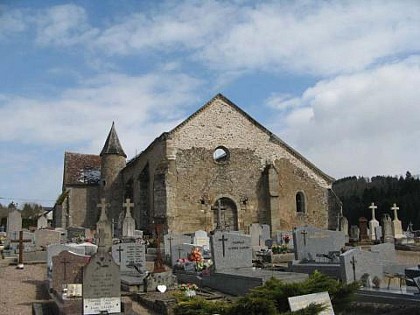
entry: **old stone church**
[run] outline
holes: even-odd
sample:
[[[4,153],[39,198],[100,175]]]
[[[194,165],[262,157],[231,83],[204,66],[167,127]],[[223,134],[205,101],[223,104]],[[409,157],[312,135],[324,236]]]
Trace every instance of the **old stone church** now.
[[[141,154],[127,161],[113,124],[100,156],[66,152],[64,160],[63,191],[57,202],[55,214],[55,226],[60,227],[77,226],[94,227],[99,216],[98,204],[103,197],[109,205],[107,210],[108,216],[116,224],[124,214],[123,204],[128,197],[134,204],[132,215],[136,222],[136,228],[150,233],[157,218],[165,222],[165,228],[174,232],[192,232],[199,229],[210,231],[216,227],[218,208],[221,214],[220,222],[225,229],[247,231],[250,224],[257,222],[271,225],[272,231],[289,230],[293,227],[308,224],[324,228],[335,229],[337,225],[338,203],[331,189],[333,178],[327,175],[225,97],[219,94],[171,131],[165,132],[151,143]]]

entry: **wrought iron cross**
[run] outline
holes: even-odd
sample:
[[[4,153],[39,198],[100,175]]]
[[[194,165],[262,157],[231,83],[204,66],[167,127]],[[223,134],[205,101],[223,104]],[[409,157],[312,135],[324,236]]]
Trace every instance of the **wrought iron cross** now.
[[[306,235],[308,234],[306,230],[304,230],[300,233],[303,235],[304,242],[304,246],[306,246]]]
[[[354,281],[356,281],[356,265],[357,261],[356,261],[354,256],[353,256],[351,261],[350,262],[352,265],[353,273]]]
[[[225,235],[223,234],[221,239],[218,240],[222,242],[222,245],[223,257],[225,257],[225,241],[229,240],[226,238],[225,239]]]
[[[121,252],[125,250],[123,249],[122,248],[120,244],[118,249],[117,249],[119,256],[119,261],[121,264]]]

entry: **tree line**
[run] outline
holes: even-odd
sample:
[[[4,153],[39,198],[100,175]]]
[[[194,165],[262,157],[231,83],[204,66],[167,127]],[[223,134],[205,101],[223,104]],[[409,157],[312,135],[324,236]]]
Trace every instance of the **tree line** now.
[[[38,204],[34,203],[25,203],[22,208],[21,212],[22,218],[22,224],[23,228],[28,228],[31,226],[36,226],[38,217],[45,211],[42,206]],[[17,208],[17,206],[13,201],[6,206],[0,204],[0,226],[4,226],[6,225],[8,213],[10,209]]]
[[[369,207],[373,201],[377,207],[375,215],[377,220],[381,222],[383,214],[390,214],[392,221],[395,215],[391,209],[394,203],[399,207],[398,218],[402,221],[403,229],[406,230],[411,221],[414,230],[420,230],[420,179],[414,176],[407,170],[405,177],[401,176],[397,177],[385,176],[375,176],[371,178],[351,176],[337,180],[333,185],[333,189],[343,204],[343,213],[347,218],[350,225],[358,225],[358,221],[361,216],[371,220],[371,211]]]

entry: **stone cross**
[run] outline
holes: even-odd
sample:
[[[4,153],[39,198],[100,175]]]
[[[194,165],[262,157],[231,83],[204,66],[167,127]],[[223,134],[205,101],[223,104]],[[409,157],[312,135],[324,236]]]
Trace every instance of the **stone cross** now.
[[[222,207],[221,203],[221,199],[218,199],[218,206],[216,207],[212,207],[212,210],[217,210],[217,224],[215,230],[222,230],[221,217],[221,212],[222,210],[226,210],[226,207]]]
[[[373,201],[369,207],[372,211],[372,220],[375,220],[375,209],[377,209],[377,205],[376,207],[375,204],[374,205]]]
[[[354,280],[355,282],[356,280],[356,265],[357,261],[356,261],[354,256],[353,256],[350,262],[352,265]]]
[[[60,262],[63,264],[64,274],[64,278],[62,279],[66,280],[67,277],[66,272],[66,267],[68,263],[69,265],[70,261],[66,259],[66,257],[64,257],[64,259]]]
[[[23,250],[24,248],[23,243],[26,242],[32,242],[32,240],[30,239],[23,239],[23,230],[22,230],[20,231],[19,232],[19,240],[11,240],[11,242],[19,242],[19,249],[18,264],[21,266],[23,266]]]
[[[394,212],[394,220],[398,220],[397,211],[399,210],[399,206],[398,208],[395,202],[393,205],[393,207],[391,207],[391,210],[395,211]]]
[[[306,246],[306,235],[308,234],[306,230],[304,230],[300,233],[303,235],[304,242],[304,246]]]
[[[106,209],[108,205],[106,202],[105,198],[101,198],[101,203],[96,205],[98,206],[97,207],[101,208],[101,213],[99,221],[107,221]]]
[[[134,203],[129,202],[131,201],[130,198],[127,198],[125,203],[123,203],[123,205],[126,209],[126,218],[129,217],[131,217],[131,213],[130,211],[131,207],[134,207]]]
[[[225,239],[225,235],[223,234],[221,239],[218,240],[222,242],[222,245],[223,257],[225,257],[225,241],[229,240],[226,238]]]

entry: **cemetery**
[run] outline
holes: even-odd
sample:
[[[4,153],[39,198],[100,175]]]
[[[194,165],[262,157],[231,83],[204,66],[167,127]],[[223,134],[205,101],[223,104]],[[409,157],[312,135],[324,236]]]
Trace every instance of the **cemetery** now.
[[[130,214],[131,203],[128,198],[123,205],[126,211],[122,228],[118,235],[113,231],[106,213],[106,199],[97,206],[102,210],[96,230],[77,227],[58,229],[42,227],[32,232],[22,229],[18,212],[12,210],[7,222],[8,228],[3,237],[2,261],[22,269],[28,264],[45,264],[46,283],[50,297],[49,308],[56,314],[136,314],[136,305],[140,305],[157,314],[182,314],[182,305],[201,301],[200,307],[230,309],[226,314],[234,314],[241,307],[234,301],[252,301],[268,287],[291,286],[301,293],[285,302],[292,311],[302,307],[308,307],[311,302],[321,301],[327,305],[328,314],[334,314],[334,309],[339,307],[332,292],[327,292],[333,284],[340,290],[347,287],[352,289],[358,301],[377,301],[385,304],[389,299],[410,305],[420,306],[420,250],[419,241],[413,232],[402,230],[401,222],[398,218],[399,207],[395,204],[390,208],[394,213],[394,219],[386,215],[379,222],[375,217],[376,206],[372,203],[366,213],[370,220],[364,217],[360,218],[358,226],[349,226],[344,217],[340,220],[340,230],[328,230],[308,225],[300,226],[284,231],[271,231],[269,225],[254,223],[245,231],[232,231],[221,227],[209,232],[198,230],[190,234],[164,232],[163,225],[157,218],[155,222],[155,234],[151,236],[136,230]],[[316,277],[329,284],[323,292],[299,291],[301,286],[306,286]],[[35,303],[32,308],[43,315],[42,307]]]

